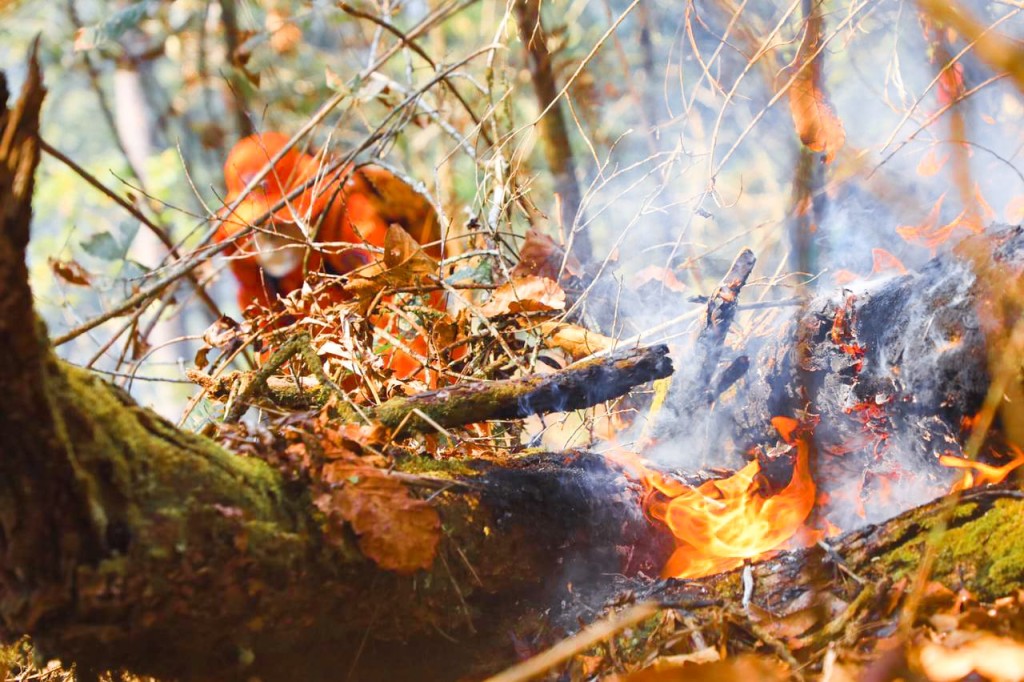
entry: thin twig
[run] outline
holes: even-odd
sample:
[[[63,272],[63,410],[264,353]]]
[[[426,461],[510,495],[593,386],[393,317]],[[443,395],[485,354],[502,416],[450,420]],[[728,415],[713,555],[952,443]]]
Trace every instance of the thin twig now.
[[[645,601],[634,605],[624,610],[610,614],[604,618],[589,625],[576,634],[565,639],[549,649],[498,674],[489,678],[484,682],[523,682],[537,678],[580,653],[614,636],[624,630],[657,615],[663,608],[655,601]]]

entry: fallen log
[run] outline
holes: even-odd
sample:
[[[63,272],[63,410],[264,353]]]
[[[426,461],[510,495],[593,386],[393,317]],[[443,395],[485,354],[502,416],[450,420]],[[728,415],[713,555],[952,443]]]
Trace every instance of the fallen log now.
[[[718,652],[706,660],[758,650],[784,664],[780,673],[767,679],[803,678],[821,670],[826,652],[838,649],[863,663],[863,651],[873,651],[876,643],[892,637],[901,621],[908,633],[915,624],[927,623],[933,613],[953,610],[959,602],[988,604],[1024,589],[1024,536],[1019,521],[1024,512],[1024,492],[1014,485],[972,490],[932,501],[878,525],[872,525],[802,550],[783,552],[768,560],[699,580],[669,580],[645,584],[624,580],[612,611],[599,625],[493,677],[488,682],[521,682],[554,671],[569,671],[572,680],[583,676],[577,656],[585,653],[590,677],[641,670],[664,655],[659,679],[687,679],[687,672],[698,674],[698,668],[678,663],[679,659],[699,661],[698,650]],[[921,573],[921,560],[926,554],[934,557],[927,574]],[[1018,625],[999,628],[1020,634]]]

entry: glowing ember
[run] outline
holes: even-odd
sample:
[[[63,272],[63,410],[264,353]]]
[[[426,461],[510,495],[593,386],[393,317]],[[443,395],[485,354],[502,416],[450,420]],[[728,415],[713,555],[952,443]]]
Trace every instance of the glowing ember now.
[[[790,440],[796,421],[778,417],[772,420],[777,428],[797,449],[792,477],[788,485],[775,495],[766,495],[757,483],[760,467],[756,459],[728,478],[706,482],[695,488],[660,476],[649,476],[648,480],[655,489],[647,508],[651,516],[665,523],[676,537],[678,546],[662,571],[665,577],[694,578],[721,572],[741,565],[744,559],[754,558],[777,548],[795,536],[802,528],[814,505],[815,486],[810,474],[808,445],[804,439]]]

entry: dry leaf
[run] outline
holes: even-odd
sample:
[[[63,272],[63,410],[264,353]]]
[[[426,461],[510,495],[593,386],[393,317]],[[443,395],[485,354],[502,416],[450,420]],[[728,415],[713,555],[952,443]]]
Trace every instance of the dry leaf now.
[[[438,273],[438,265],[436,261],[425,253],[421,245],[404,229],[400,225],[394,224],[389,225],[385,238],[384,253],[384,263],[390,273],[400,272],[404,275],[408,275],[410,279],[418,275],[433,274]]]
[[[440,229],[436,210],[428,198],[420,191],[392,172],[382,167],[370,164],[357,168],[354,178],[367,184],[372,191],[364,192],[374,211],[387,223],[397,223],[404,227],[417,243],[428,245],[440,238]],[[441,253],[435,242],[434,253]]]
[[[481,308],[481,313],[488,317],[525,312],[562,310],[565,306],[565,293],[553,279],[531,275],[511,281],[494,290],[490,298]]]
[[[596,332],[591,331],[577,325],[547,321],[540,324],[539,328],[543,341],[548,347],[559,348],[565,351],[575,359],[579,359],[614,347],[616,340]]]
[[[415,285],[421,283],[425,276],[439,274],[439,264],[423,250],[421,246],[407,231],[397,224],[390,224],[386,233],[383,261],[377,261],[361,268],[358,274],[351,277],[343,289],[359,302],[360,310],[364,313],[380,291],[385,288]]]
[[[939,643],[926,642],[918,653],[918,660],[923,673],[933,682],[954,682],[974,673],[994,682],[1024,682],[1024,645],[1008,638],[986,634],[957,648],[948,648]]]
[[[81,286],[89,286],[91,283],[91,275],[79,264],[73,260],[60,260],[52,258],[48,258],[49,265],[54,274],[69,284]]]
[[[520,278],[532,275],[558,281],[562,270],[562,265],[565,258],[565,250],[550,237],[533,229],[528,229],[519,252],[519,261],[511,273],[512,278]],[[565,273],[573,275],[578,275],[583,271],[579,261],[571,254],[565,264]]]
[[[687,289],[685,285],[679,281],[674,271],[666,267],[655,265],[649,265],[636,273],[632,279],[632,289],[639,289],[644,285],[650,282],[658,282],[670,291],[681,293],[685,293]]]
[[[317,497],[314,504],[333,520],[341,519],[349,524],[358,537],[359,546],[365,555],[375,561],[381,568],[405,575],[430,568],[435,558],[440,538],[440,518],[436,510],[428,503],[412,496],[406,486],[396,479],[375,468],[346,465],[337,462],[324,468],[335,486],[326,493]]]
[[[808,149],[825,154],[824,161],[829,164],[845,143],[845,132],[842,122],[835,113],[822,86],[821,59],[813,57],[822,42],[824,23],[819,3],[808,18],[806,31],[797,55],[795,66],[799,71],[788,92],[790,107],[796,129],[801,141]]]
[[[197,368],[202,369],[208,364],[208,353],[215,348],[225,348],[242,343],[243,330],[239,323],[228,316],[223,315],[205,330],[202,337],[203,344],[197,351],[194,362]]]

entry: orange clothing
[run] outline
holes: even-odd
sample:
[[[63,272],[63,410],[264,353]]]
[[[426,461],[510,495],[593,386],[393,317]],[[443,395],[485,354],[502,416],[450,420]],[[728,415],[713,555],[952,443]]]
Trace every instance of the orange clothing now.
[[[213,239],[218,242],[232,238],[264,214],[292,190],[313,180],[309,187],[276,212],[263,226],[225,251],[239,285],[238,302],[243,310],[255,302],[267,306],[279,297],[301,287],[307,272],[323,271],[343,275],[379,259],[379,253],[357,245],[383,248],[388,225],[397,223],[423,245],[426,252],[437,259],[442,255],[439,220],[431,204],[419,193],[385,169],[371,164],[354,169],[351,165],[327,174],[330,160],[290,149],[231,213],[221,212],[225,219]],[[231,151],[223,168],[228,192],[225,203],[231,205],[260,170],[286,145],[289,138],[281,133],[269,132],[241,139]],[[386,356],[395,375],[405,379],[420,369],[420,363],[398,348]],[[398,321],[388,314],[373,317],[373,324],[397,336]],[[418,335],[406,344],[415,352],[426,355],[427,341]],[[445,307],[441,292],[428,297],[432,306],[443,311]],[[346,298],[340,291],[332,295],[337,301]]]

